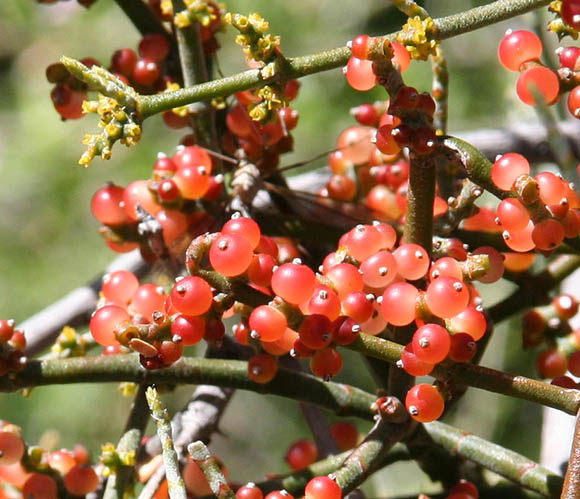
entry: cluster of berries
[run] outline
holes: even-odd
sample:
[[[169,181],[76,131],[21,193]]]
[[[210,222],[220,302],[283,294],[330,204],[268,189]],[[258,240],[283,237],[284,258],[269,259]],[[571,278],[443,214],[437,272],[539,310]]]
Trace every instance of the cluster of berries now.
[[[68,495],[76,497],[82,497],[96,490],[99,484],[98,474],[90,464],[90,457],[88,452],[83,446],[78,445],[71,451],[64,449],[53,451],[47,451],[35,446],[26,446],[21,436],[21,428],[9,423],[0,421],[0,481],[4,484],[8,484],[21,493],[23,497],[41,497],[45,499],[56,499]],[[7,497],[0,491],[0,497]]]
[[[210,202],[219,199],[223,191],[223,175],[212,175],[213,165],[212,159],[205,150],[197,146],[179,146],[172,158],[160,153],[153,167],[152,180],[137,180],[131,183],[125,188],[110,184],[98,190],[94,195],[91,202],[91,210],[96,219],[106,226],[101,231],[109,247],[118,252],[128,252],[139,246],[138,222],[142,220],[145,213],[155,217],[162,229],[164,243],[172,254],[176,254],[185,249],[193,234],[199,233],[199,227],[204,227],[209,218],[201,208],[200,201]]]
[[[342,499],[342,492],[340,487],[336,482],[331,475],[327,476],[318,476],[310,479],[306,485],[304,491],[304,499]],[[251,482],[237,489],[236,494],[236,499],[295,499],[287,490],[276,490],[271,492],[264,496],[261,489]]]
[[[492,182],[500,189],[512,193],[515,197],[508,197],[502,200],[497,207],[497,223],[507,246],[515,252],[527,252],[536,249],[547,253],[559,246],[565,238],[575,238],[580,232],[580,199],[574,185],[566,181],[560,176],[548,171],[539,173],[532,178],[530,174],[530,166],[525,157],[516,153],[508,153],[498,157],[492,167],[491,174]]]
[[[570,294],[559,294],[547,305],[536,307],[526,312],[522,318],[522,339],[523,347],[527,349],[545,347],[537,357],[537,369],[541,377],[552,380],[552,384],[568,388],[578,388],[578,383],[566,373],[568,372],[576,377],[580,377],[580,329],[573,330],[569,322],[577,314],[579,306],[578,300]]]
[[[14,320],[10,319],[0,319],[0,376],[4,376],[11,371],[18,371],[24,368],[27,362],[27,358],[24,353],[26,345],[26,340],[23,332],[14,329]]]
[[[221,139],[221,145],[224,152],[233,156],[237,156],[237,150],[241,148],[249,161],[255,164],[261,171],[268,172],[275,168],[279,163],[279,156],[293,150],[293,138],[290,133],[297,125],[299,116],[298,111],[288,106],[282,107],[271,113],[270,119],[264,124],[254,120],[249,114],[249,108],[262,100],[255,91],[247,90],[235,94],[236,102],[227,112],[225,120],[227,128]],[[300,84],[297,80],[290,80],[284,87],[284,102],[288,103],[294,100],[298,96]]]

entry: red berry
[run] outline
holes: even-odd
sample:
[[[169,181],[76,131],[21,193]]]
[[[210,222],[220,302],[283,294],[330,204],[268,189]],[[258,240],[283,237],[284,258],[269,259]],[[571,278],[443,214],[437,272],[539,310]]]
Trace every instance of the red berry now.
[[[333,438],[342,452],[346,451],[353,448],[357,445],[359,437],[358,429],[353,424],[346,422],[339,422],[331,425],[330,430]]]
[[[71,494],[77,496],[84,496],[94,491],[98,488],[99,482],[98,476],[92,467],[81,465],[77,465],[68,472],[64,478],[64,484],[67,491]]]
[[[279,296],[289,303],[297,305],[303,303],[311,297],[314,291],[316,284],[316,278],[314,273],[310,268],[305,265],[296,263],[286,263],[277,268],[273,273],[271,282],[272,290]]]
[[[219,273],[227,277],[233,277],[243,274],[249,267],[253,257],[253,250],[250,241],[245,237],[239,234],[222,234],[212,243],[209,253],[209,258],[211,266]]]
[[[19,461],[23,456],[25,451],[25,447],[21,437],[11,432],[3,431],[0,430],[0,466],[9,466]]]
[[[158,64],[155,60],[147,58],[141,58],[136,61],[133,71],[132,77],[136,83],[145,86],[149,86],[156,82],[160,75],[160,69]]]
[[[402,326],[410,324],[415,318],[415,310],[416,302],[419,292],[416,287],[409,283],[403,282],[389,285],[383,294],[381,305],[381,310],[385,319],[390,323],[396,326]]]
[[[434,364],[440,362],[446,358],[449,352],[451,341],[450,336],[446,329],[436,324],[426,324],[418,329],[414,334],[412,340],[413,353],[422,361],[427,363]]]
[[[339,485],[334,480],[327,476],[321,476],[310,479],[305,488],[305,499],[342,499],[342,491]]]
[[[292,444],[286,452],[285,459],[292,470],[299,470],[308,467],[318,459],[318,451],[315,443],[308,439],[299,439]]]
[[[508,30],[500,43],[498,50],[498,56],[500,61],[508,70],[515,71],[519,71],[522,63],[532,60],[539,59],[542,53],[542,44],[537,35],[530,31],[522,30],[514,31]]]
[[[425,384],[419,384],[412,387],[408,392],[406,396],[405,403],[407,410],[412,418],[420,422],[429,422],[438,419],[442,414],[445,409],[443,397],[437,388],[431,385]]]
[[[199,277],[195,276],[189,276],[182,279],[175,284],[171,292],[171,298],[173,306],[183,314],[192,316],[201,315],[209,310],[212,304],[213,296],[211,288],[207,282]]]
[[[125,309],[115,305],[107,305],[97,310],[90,320],[89,329],[96,342],[104,346],[113,346],[118,344],[115,334],[115,328],[122,323],[130,320],[130,315]]]
[[[377,77],[373,70],[373,61],[360,59],[351,56],[344,71],[347,81],[352,88],[359,91],[368,91],[375,87],[377,81]]]
[[[199,343],[205,334],[205,321],[202,317],[196,316],[188,316],[180,314],[174,318],[171,327],[171,332],[172,336],[178,335],[183,346],[190,346]]]
[[[287,320],[283,313],[276,309],[267,305],[262,305],[253,310],[249,317],[249,325],[253,335],[254,330],[261,341],[272,342],[280,339],[283,335],[287,326]]]
[[[248,363],[248,375],[254,382],[262,384],[270,382],[275,377],[278,367],[277,363],[274,357],[264,354],[259,354],[251,358]]]
[[[325,348],[316,351],[310,361],[310,370],[316,375],[325,379],[329,379],[339,373],[342,368],[343,363],[341,354],[333,348]]]
[[[353,56],[359,59],[367,59],[368,55],[369,46],[370,38],[368,35],[364,34],[356,37],[350,43],[350,48]]]
[[[154,33],[145,35],[140,42],[138,48],[139,55],[144,58],[160,62],[166,59],[169,54],[170,46],[168,39],[161,34]]]
[[[511,190],[514,182],[519,176],[524,174],[529,175],[530,171],[530,167],[528,162],[525,157],[517,153],[507,153],[498,158],[492,166],[491,177],[494,184],[503,190]]]
[[[236,234],[245,237],[250,242],[252,249],[256,249],[260,241],[261,236],[261,232],[260,228],[256,222],[250,218],[244,217],[232,217],[222,228],[222,234]]]
[[[449,353],[449,357],[456,362],[467,362],[474,356],[477,350],[477,345],[472,336],[466,333],[458,333],[451,336],[451,343]]]
[[[549,105],[554,104],[558,97],[560,89],[559,79],[556,73],[547,67],[541,66],[534,66],[521,73],[517,81],[516,88],[517,95],[525,104],[532,105],[544,104]],[[537,96],[539,93],[539,101]]]

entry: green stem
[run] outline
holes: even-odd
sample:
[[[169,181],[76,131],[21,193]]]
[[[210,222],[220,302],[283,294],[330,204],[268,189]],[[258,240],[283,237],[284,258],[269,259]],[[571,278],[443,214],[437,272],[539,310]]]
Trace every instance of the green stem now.
[[[577,417],[572,448],[565,476],[561,498],[564,499],[574,499],[580,497],[580,414]]]
[[[242,389],[264,394],[272,394],[312,403],[345,416],[352,416],[369,420],[373,414],[370,407],[377,397],[355,387],[338,383],[326,382],[313,376],[281,368],[274,380],[267,384],[258,384],[249,379],[246,361],[196,358],[184,358],[170,367],[156,370],[144,370],[140,364],[136,354],[125,355],[103,356],[65,359],[49,359],[41,361],[29,361],[24,369],[13,376],[0,377],[0,392],[10,392],[26,387],[59,384],[133,381],[134,382],[153,384],[205,384]]]
[[[283,71],[271,78],[263,79],[259,70],[251,70],[224,78],[171,92],[140,97],[139,109],[143,118],[173,108],[216,97],[225,96],[244,90],[265,85],[279,79],[297,78],[340,67],[346,64],[352,53],[346,46],[311,55],[288,59]],[[531,11],[549,4],[551,0],[499,0],[487,5],[435,20],[436,38],[442,40],[484,27]],[[384,39],[394,40],[396,33],[385,35]]]
[[[522,310],[532,306],[543,304],[546,302],[546,292],[560,284],[562,280],[566,278],[580,266],[580,256],[576,255],[562,255],[549,263],[544,270],[530,277],[527,281],[527,285],[522,284],[508,297],[487,310],[494,323],[498,323]]]
[[[135,398],[126,425],[125,430],[116,448],[117,453],[122,454],[133,453],[136,455],[141,445],[141,441],[149,419],[148,408],[145,393],[148,385],[140,385]],[[130,488],[134,478],[134,466],[122,466],[114,473],[109,476],[104,493],[103,499],[123,499]]]
[[[184,87],[189,87],[206,82],[210,80],[200,35],[200,26],[199,21],[190,26],[183,28],[176,28],[175,33],[178,45],[180,65],[182,70]],[[218,147],[217,135],[215,127],[215,114],[211,105],[206,102],[198,102],[192,105],[191,109],[194,113],[195,132],[197,143],[212,150],[217,151]],[[184,0],[172,0],[174,12],[185,10]]]
[[[436,172],[434,164],[429,158],[417,157],[412,156],[410,164],[409,179],[407,199],[407,209],[404,230],[404,241],[407,243],[414,243],[423,247],[430,255],[432,251],[433,225],[433,206],[435,194],[435,188]]]
[[[334,474],[344,496],[360,485],[373,473],[381,466],[386,455],[396,443],[403,439],[408,432],[411,426],[409,422],[403,423],[396,423],[388,422],[385,417],[381,417],[374,428],[370,432],[361,444],[355,448],[342,465]]]
[[[203,473],[214,496],[218,499],[233,499],[235,496],[228,484],[227,480],[220,468],[216,460],[211,455],[206,445],[201,441],[197,441],[190,444],[187,449],[191,457],[199,467]]]
[[[155,421],[157,426],[157,433],[161,442],[163,460],[167,478],[169,495],[170,499],[187,499],[187,494],[183,480],[180,474],[178,457],[173,444],[172,435],[171,421],[166,408],[163,405],[155,388],[149,387],[146,392],[146,397],[151,413],[152,417]]]
[[[472,364],[447,361],[436,366],[431,375],[441,379],[452,379],[456,383],[480,388],[493,392],[511,396],[556,408],[570,414],[576,414],[580,406],[580,393],[574,390],[563,390],[559,387],[521,376],[514,375]],[[396,343],[373,336],[361,334],[357,340],[346,347],[369,356],[379,358],[391,363],[395,362],[399,359],[404,347]]]
[[[436,443],[442,446],[449,452],[471,460],[529,489],[548,497],[558,497],[562,486],[562,477],[556,474],[519,454],[487,441],[481,438],[440,422],[424,423],[425,429]]]

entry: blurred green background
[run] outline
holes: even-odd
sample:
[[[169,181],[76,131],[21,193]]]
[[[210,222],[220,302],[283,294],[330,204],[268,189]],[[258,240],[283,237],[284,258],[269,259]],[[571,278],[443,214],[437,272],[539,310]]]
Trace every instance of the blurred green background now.
[[[62,123],[53,108],[43,71],[63,54],[77,58],[92,56],[107,65],[114,50],[123,47],[136,48],[140,36],[112,0],[99,0],[88,11],[70,0],[52,5],[38,5],[32,0],[1,0],[0,11],[0,317],[13,317],[19,322],[95,276],[114,257],[97,234],[98,223],[90,216],[89,201],[93,192],[109,179],[122,186],[137,178],[148,178],[157,152],[171,152],[183,134],[167,129],[158,117],[147,121],[141,143],[130,150],[116,145],[111,161],[96,160],[87,170],[75,164],[82,150],[80,139],[97,126],[94,117]],[[450,129],[456,131],[499,125],[535,116],[514,99],[515,76],[500,69],[495,50],[505,28],[534,24],[538,19],[529,15],[444,42],[450,74]],[[51,429],[59,447],[83,442],[96,452],[102,442],[118,440],[129,404],[113,386],[81,386],[37,388],[27,400],[18,395],[0,395],[0,418],[22,425],[27,441],[36,442]],[[403,17],[384,0],[229,0],[228,9],[243,13],[258,11],[271,23],[271,32],[282,35],[282,47],[287,56],[303,55],[339,46],[360,33],[381,34],[400,28]],[[216,436],[211,448],[225,461],[234,480],[259,480],[264,471],[275,472],[286,469],[282,459],[288,444],[307,431],[295,403],[276,398],[238,392],[225,414],[221,435]],[[353,105],[385,98],[381,90],[359,94],[348,87],[339,69],[305,78],[295,105],[301,116],[295,135],[296,152],[287,156],[283,163],[306,159],[333,147],[339,131],[354,123],[348,112]],[[472,390],[461,403],[455,422],[483,437],[496,438],[535,459],[538,451],[536,438],[518,438],[510,429],[514,423],[530,428],[539,423],[537,408],[527,404],[507,402],[508,410],[501,410],[498,396]],[[518,335],[501,327],[483,364],[532,375],[533,355],[515,357],[519,347]],[[408,494],[429,486],[424,476],[415,474],[401,486],[399,465],[372,480],[373,494],[384,496],[395,491]],[[219,53],[220,67],[225,75],[244,69],[241,53],[230,32],[219,36],[223,49]],[[423,2],[435,18],[485,3],[466,0],[432,1]],[[422,91],[431,89],[429,64],[413,63],[404,80]],[[346,369],[338,378],[372,390],[371,380],[360,375],[364,367],[347,353]],[[172,410],[179,409],[192,390],[187,386],[166,397]]]

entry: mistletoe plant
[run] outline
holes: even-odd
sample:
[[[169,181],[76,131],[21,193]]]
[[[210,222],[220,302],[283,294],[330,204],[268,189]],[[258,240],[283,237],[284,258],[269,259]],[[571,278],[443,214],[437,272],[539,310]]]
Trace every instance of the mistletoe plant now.
[[[580,410],[580,332],[568,323],[578,312],[577,297],[559,292],[560,282],[580,266],[580,197],[569,179],[574,173],[574,150],[555,119],[580,119],[580,46],[560,46],[556,68],[543,61],[543,39],[578,39],[580,0],[501,0],[435,20],[414,0],[391,0],[408,19],[398,32],[375,37],[360,34],[340,48],[294,58],[285,57],[282,40],[259,13],[238,14],[227,6],[203,0],[115,0],[142,35],[137,50],[120,48],[107,66],[90,57],[78,61],[66,55],[46,69],[54,107],[65,121],[98,114],[100,132],[85,135],[80,165],[110,159],[119,145],[137,146],[148,118],[161,113],[166,126],[185,131],[180,143],[152,160],[152,175],[123,187],[110,183],[96,190],[90,206],[106,245],[117,253],[130,253],[133,266],[108,272],[98,283],[98,301],[77,303],[34,332],[8,318],[0,320],[0,391],[11,392],[55,384],[119,382],[134,402],[118,444],[103,443],[101,456],[92,461],[85,447],[57,450],[40,448],[27,440],[27,429],[0,421],[0,498],[138,497],[273,499],[334,499],[362,494],[359,487],[375,472],[395,462],[414,460],[440,488],[435,497],[474,499],[481,497],[580,497],[580,425],[577,430],[564,477],[512,451],[441,421],[471,386],[575,414]],[[448,72],[440,41],[545,7],[553,19],[535,30],[510,30],[497,42],[499,61],[507,70],[519,73],[515,91],[523,103],[536,107],[546,127],[552,170],[540,172],[538,157],[521,150],[473,144],[447,134]],[[241,477],[236,484],[227,478],[228,455],[218,460],[207,447],[235,389],[286,397],[300,403],[314,436],[296,441],[285,454],[291,473]],[[384,100],[351,109],[355,123],[341,133],[328,157],[328,167],[308,178],[321,184],[308,192],[290,189],[284,171],[279,158],[296,147],[291,133],[298,124],[298,112],[290,106],[299,93],[300,77],[341,67],[354,92],[383,87]],[[536,350],[539,381],[479,365],[497,323],[524,311],[521,332],[523,348]],[[213,78],[220,31],[232,30],[250,69],[239,74]],[[374,394],[359,388],[357,380],[331,381],[342,369],[345,349],[361,355],[376,385]],[[170,417],[158,393],[178,385],[198,385],[187,407]],[[405,83],[404,72],[416,60],[432,62],[432,92],[421,92]],[[480,282],[495,287],[503,276],[516,290],[490,308],[480,296]],[[328,426],[323,409],[344,417],[375,421],[370,432],[361,436],[350,418]],[[206,341],[206,355],[193,356],[189,347]],[[150,417],[157,425],[157,436],[143,437]],[[39,358],[32,358],[49,344],[51,351]],[[484,469],[507,479],[498,483]],[[77,0],[88,8],[95,0]]]

